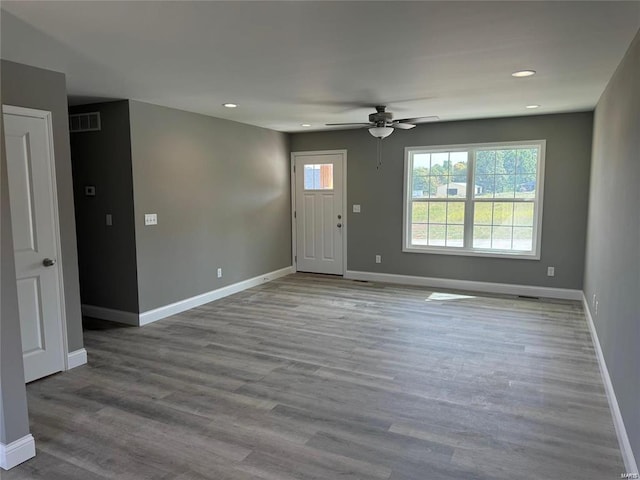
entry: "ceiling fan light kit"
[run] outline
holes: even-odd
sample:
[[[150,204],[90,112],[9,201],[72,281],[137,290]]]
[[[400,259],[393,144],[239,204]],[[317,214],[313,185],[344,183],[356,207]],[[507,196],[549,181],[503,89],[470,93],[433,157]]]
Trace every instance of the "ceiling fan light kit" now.
[[[393,133],[394,129],[394,128],[390,127],[386,127],[382,126],[384,127],[373,127],[368,130],[370,134],[374,137],[382,139],[387,137]]]

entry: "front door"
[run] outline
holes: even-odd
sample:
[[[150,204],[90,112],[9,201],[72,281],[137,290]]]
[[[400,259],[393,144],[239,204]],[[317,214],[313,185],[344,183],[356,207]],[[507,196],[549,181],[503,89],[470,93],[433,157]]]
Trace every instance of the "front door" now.
[[[295,199],[296,243],[297,271],[342,275],[344,274],[343,258],[345,222],[346,221],[343,188],[344,177],[343,170],[345,160],[343,152],[315,154],[294,153],[295,181],[296,194]]]
[[[57,261],[56,208],[53,183],[53,155],[51,137],[50,113],[34,110],[4,106],[3,110],[9,191],[15,258],[21,332],[26,383],[64,369],[61,304],[60,297],[61,288]]]

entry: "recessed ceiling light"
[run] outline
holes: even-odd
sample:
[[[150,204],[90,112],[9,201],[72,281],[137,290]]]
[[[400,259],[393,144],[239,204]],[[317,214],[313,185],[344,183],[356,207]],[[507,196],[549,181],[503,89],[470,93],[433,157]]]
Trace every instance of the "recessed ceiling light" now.
[[[227,108],[236,108],[238,105],[234,103],[224,103],[223,106]]]
[[[523,70],[519,71],[516,71],[511,74],[514,77],[518,77],[518,78],[522,77],[526,77],[531,76],[536,74],[537,73],[533,70]]]
[[[535,109],[540,107],[541,106],[536,104],[532,104],[530,105],[526,105],[526,107],[524,108],[531,109]]]
[[[311,127],[311,124],[305,123],[303,123],[299,126],[304,127]]]

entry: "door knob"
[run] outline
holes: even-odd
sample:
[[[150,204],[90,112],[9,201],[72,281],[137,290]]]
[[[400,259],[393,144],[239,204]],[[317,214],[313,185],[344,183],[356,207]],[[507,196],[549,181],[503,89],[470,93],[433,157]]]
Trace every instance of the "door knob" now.
[[[45,267],[50,267],[54,265],[55,265],[56,261],[55,259],[45,258],[42,263]]]
[[[340,224],[339,222],[337,225],[338,228],[341,228],[342,226],[341,222]]]

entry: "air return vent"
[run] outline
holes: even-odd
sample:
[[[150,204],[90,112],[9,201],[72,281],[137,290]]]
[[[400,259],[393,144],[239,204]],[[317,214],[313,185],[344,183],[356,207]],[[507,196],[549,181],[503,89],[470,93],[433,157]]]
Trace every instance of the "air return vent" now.
[[[93,131],[97,131],[101,130],[100,112],[89,112],[91,113],[73,114],[69,115],[69,127],[70,133],[76,133]]]

